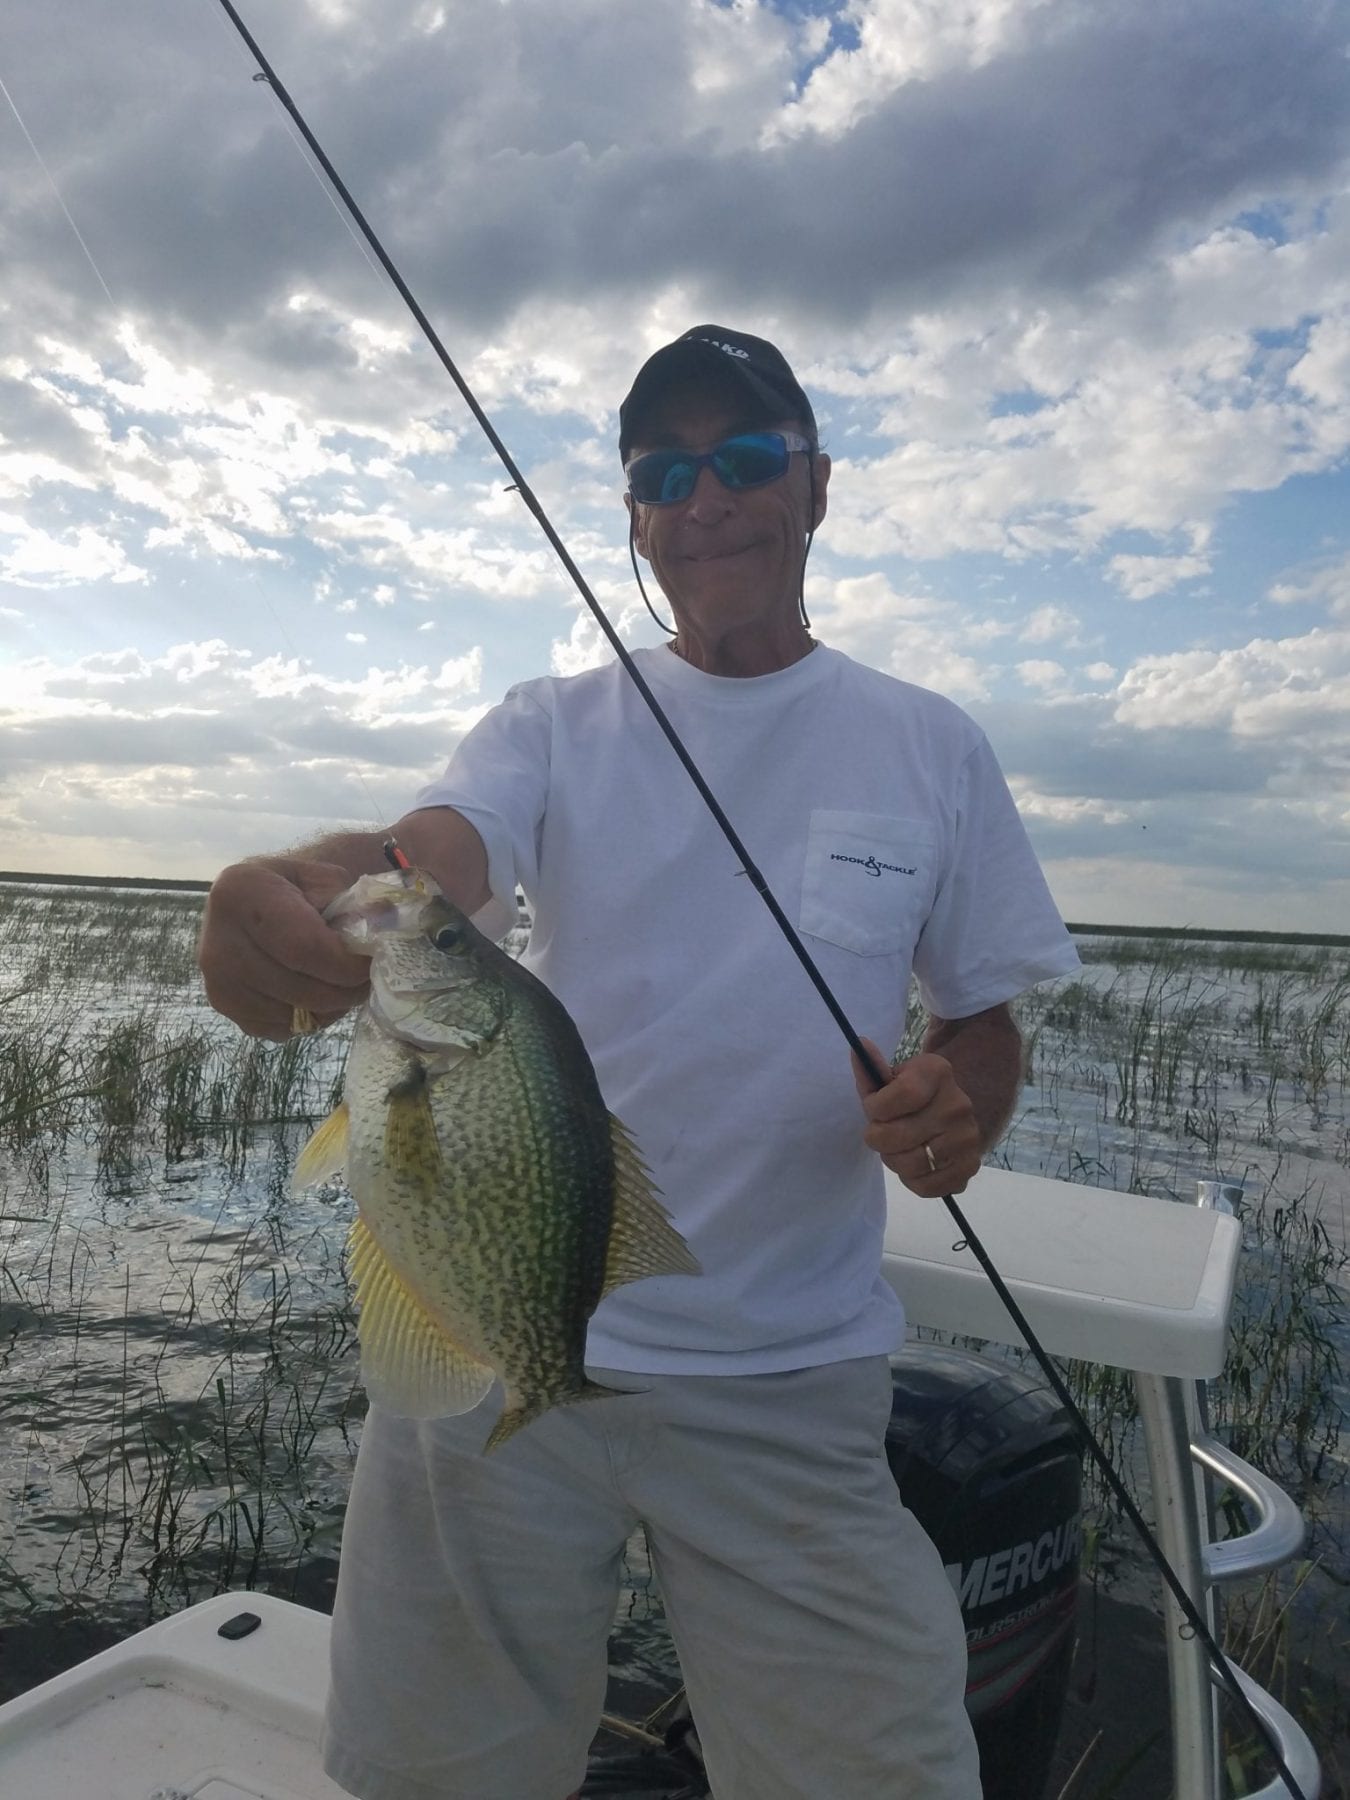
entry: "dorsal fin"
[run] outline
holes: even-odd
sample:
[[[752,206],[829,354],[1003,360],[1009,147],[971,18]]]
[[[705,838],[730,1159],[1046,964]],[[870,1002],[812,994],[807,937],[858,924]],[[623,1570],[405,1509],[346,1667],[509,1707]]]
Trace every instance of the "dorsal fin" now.
[[[651,1178],[625,1126],[611,1115],[610,1120],[615,1176],[614,1211],[609,1240],[602,1296],[623,1284],[657,1275],[701,1273],[699,1262],[671,1222],[666,1209],[657,1198]]]
[[[426,1311],[421,1302],[391,1266],[365,1221],[358,1215],[350,1232],[351,1267],[359,1308],[359,1332],[363,1382],[371,1399],[394,1413],[409,1417],[439,1417],[468,1412],[486,1396],[495,1378],[492,1369],[458,1345]]]

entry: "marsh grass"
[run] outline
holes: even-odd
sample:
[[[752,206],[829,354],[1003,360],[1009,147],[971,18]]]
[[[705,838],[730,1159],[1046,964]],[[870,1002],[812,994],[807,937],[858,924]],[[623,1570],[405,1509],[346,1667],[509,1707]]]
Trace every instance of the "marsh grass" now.
[[[1350,1622],[1343,1586],[1317,1596],[1318,1564],[1306,1559],[1289,1569],[1270,1574],[1249,1592],[1230,1599],[1224,1611],[1223,1649],[1298,1720],[1317,1748],[1321,1764],[1322,1794],[1330,1800],[1350,1793],[1350,1697],[1343,1677],[1350,1651]],[[1226,1771],[1233,1795],[1250,1794],[1275,1779],[1275,1765],[1247,1721],[1235,1717],[1236,1709],[1225,1704],[1222,1718]]]
[[[36,1571],[23,1533],[0,1565],[0,1575],[31,1604],[85,1600],[94,1610],[119,1606],[152,1618],[215,1591],[272,1580],[322,1549],[334,1551],[351,1448],[351,1425],[363,1409],[356,1390],[352,1317],[342,1298],[317,1308],[299,1300],[302,1287],[248,1234],[234,1262],[205,1282],[190,1264],[162,1297],[172,1329],[139,1313],[131,1275],[123,1283],[121,1332],[100,1330],[62,1368],[63,1391],[53,1413],[35,1407],[29,1426],[29,1484],[66,1529],[49,1567]],[[66,1425],[76,1419],[87,1427],[82,1440],[65,1456]]]
[[[1142,932],[1123,937],[1091,936],[1078,939],[1079,959],[1086,965],[1106,963],[1118,971],[1134,966],[1150,970],[1169,967],[1193,972],[1209,970],[1244,974],[1290,972],[1316,979],[1346,962],[1346,939],[1336,943],[1263,942],[1226,939],[1206,941]]]
[[[264,1584],[283,1592],[307,1564],[334,1553],[363,1398],[356,1388],[353,1325],[343,1267],[344,1203],[333,1194],[294,1201],[285,1186],[298,1143],[337,1098],[343,1050],[340,1034],[294,1039],[282,1047],[244,1039],[212,1016],[197,993],[192,958],[201,896],[0,887],[0,1596],[0,1620],[69,1607],[90,1617],[149,1619],[225,1586]],[[1271,1578],[1269,1591],[1228,1602],[1229,1628],[1257,1659],[1276,1657],[1296,1711],[1344,1727],[1345,1687],[1322,1664],[1346,1580],[1344,1203],[1350,1188],[1350,952],[1305,945],[1220,945],[1132,939],[1087,942],[1081,974],[1034,992],[1021,1007],[1028,1062],[1024,1104],[998,1156],[1006,1165],[1118,1189],[1189,1199],[1200,1174],[1245,1179],[1244,1254],[1227,1370],[1210,1397],[1216,1431],[1294,1491],[1312,1521],[1309,1572]],[[1075,1362],[1065,1373],[1117,1466],[1139,1480],[1133,1385],[1122,1372]],[[1089,1535],[1104,1565],[1129,1561],[1112,1508],[1088,1476]],[[913,1007],[905,1049],[916,1048],[923,1016]],[[1230,1502],[1221,1512],[1231,1530],[1246,1524]]]
[[[299,1133],[332,1109],[344,1051],[340,1033],[274,1045],[243,1038],[209,1012],[196,988],[194,954],[200,895],[43,891],[28,895],[0,885],[0,1178],[0,1370],[8,1380],[0,1404],[12,1452],[0,1462],[9,1501],[0,1530],[0,1611],[74,1604],[98,1612],[125,1605],[150,1618],[204,1593],[285,1573],[335,1537],[351,1458],[350,1421],[360,1410],[339,1223],[329,1217],[298,1231],[283,1187]]]
[[[64,1148],[78,1138],[108,1157],[132,1145],[141,1150],[157,1146],[171,1160],[202,1152],[209,1143],[222,1147],[235,1165],[245,1159],[260,1127],[310,1121],[330,1110],[340,1078],[340,1036],[297,1038],[279,1045],[244,1038],[191,1018],[146,1005],[111,1019],[80,1019],[74,1011],[46,1019],[13,1020],[13,1014],[0,1013],[0,1131],[11,1150],[39,1141]]]

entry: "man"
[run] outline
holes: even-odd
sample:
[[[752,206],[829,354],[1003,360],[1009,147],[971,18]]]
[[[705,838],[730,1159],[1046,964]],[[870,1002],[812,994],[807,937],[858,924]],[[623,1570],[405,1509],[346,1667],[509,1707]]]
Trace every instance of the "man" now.
[[[479,724],[395,832],[404,850],[490,931],[510,923],[519,881],[535,915],[527,959],[576,1018],[611,1109],[629,1126],[704,1274],[636,1282],[607,1297],[591,1322],[588,1363],[620,1396],[554,1411],[487,1458],[480,1454],[498,1403],[443,1421],[368,1417],[347,1522],[335,1619],[326,1766],[363,1800],[557,1800],[577,1788],[605,1687],[605,1648],[627,1535],[644,1522],[717,1800],[974,1800],[978,1765],[963,1707],[964,1646],[959,1614],[934,1549],[899,1502],[882,1453],[900,1309],[879,1275],[883,1160],[923,1200],[963,1188],[1006,1123],[1020,1080],[1020,1046],[1007,1001],[1077,962],[982,733],[956,708],[813,642],[801,602],[809,536],[825,515],[830,476],[810,404],[781,354],[762,339],[707,325],[659,351],[642,368],[619,416],[632,542],[653,572],[675,619],[671,644],[638,653],[641,668],[850,1017],[873,1045],[900,1041],[911,967],[931,1015],[922,1048],[874,1094],[626,675],[616,663],[571,679],[525,682]],[[331,1021],[362,997],[366,969],[323,925],[316,910],[359,873],[381,867],[381,834],[355,834],[225,871],[211,894],[201,959],[212,1001],[251,1032],[284,1037],[297,1007]]]

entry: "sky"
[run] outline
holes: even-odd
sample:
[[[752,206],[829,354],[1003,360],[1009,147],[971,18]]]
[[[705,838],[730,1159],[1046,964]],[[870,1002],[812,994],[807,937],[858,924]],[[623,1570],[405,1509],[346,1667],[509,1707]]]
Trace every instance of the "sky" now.
[[[777,341],[812,397],[835,472],[806,590],[816,635],[871,665],[951,696],[989,733],[1064,915],[1075,921],[1346,933],[1350,920],[1350,5],[1255,0],[323,0],[241,0],[245,18],[451,350],[626,642],[659,642],[628,570],[616,409],[644,356],[696,323],[718,322]],[[355,238],[216,0],[69,0],[6,9],[0,52],[0,868],[207,878],[231,860],[399,817],[471,724],[517,680],[579,671],[608,654],[595,626],[398,297]]]

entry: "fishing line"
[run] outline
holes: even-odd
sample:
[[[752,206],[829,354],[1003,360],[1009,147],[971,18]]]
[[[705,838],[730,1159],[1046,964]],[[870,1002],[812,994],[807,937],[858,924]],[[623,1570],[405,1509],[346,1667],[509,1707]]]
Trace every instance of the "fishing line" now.
[[[276,96],[290,116],[507,471],[511,486],[519,493],[741,863],[744,870],[848,1044],[878,1090],[886,1084],[887,1074],[870,1055],[616,631],[515,461],[361,209],[230,0],[219,0]],[[1222,1681],[1272,1756],[1281,1779],[1295,1800],[1308,1800],[1285,1765],[1275,1735],[1251,1703],[1205,1621],[1092,1432],[1087,1421],[953,1196],[942,1197],[967,1246],[980,1264],[1111,1490],[1139,1535],[1188,1624],[1210,1654]]]
[[[0,92],[8,104],[33,155],[48,182],[66,220],[110,305],[116,304],[96,261],[66,204],[57,183],[26,125],[13,98],[4,82],[0,78]]]
[[[0,93],[9,107],[71,230],[110,306],[116,311],[118,305],[50,170],[28,128],[4,80],[0,76]],[[288,133],[307,168],[353,239],[377,280],[379,272],[366,247],[320,174],[310,161],[303,143],[291,129],[288,121],[284,121]],[[269,615],[280,639],[298,666],[303,667],[304,660],[285,623],[253,569],[246,571],[258,597]],[[359,766],[353,763],[351,771],[377,823],[383,821],[385,815]],[[237,46],[237,40],[222,23],[231,44]]]
[[[332,188],[311,159],[309,150],[303,138],[293,129],[289,118],[283,118],[282,124],[303,165],[314,181],[378,282],[381,270],[372,257],[365,240],[354,228],[351,217],[336,198]],[[230,30],[230,22],[213,13],[233,53],[238,54],[243,65],[248,66],[248,57],[240,43],[239,34]],[[252,72],[251,79],[261,85],[270,78],[263,72]]]

